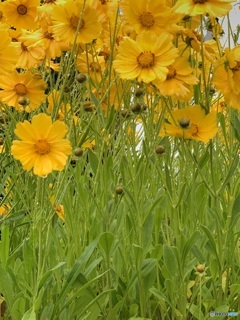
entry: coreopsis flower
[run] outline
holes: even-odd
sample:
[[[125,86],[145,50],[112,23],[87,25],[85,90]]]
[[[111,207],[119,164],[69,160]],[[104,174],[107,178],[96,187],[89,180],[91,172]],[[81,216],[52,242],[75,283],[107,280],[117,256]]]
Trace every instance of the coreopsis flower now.
[[[24,169],[28,171],[32,169],[34,174],[40,176],[46,176],[54,170],[59,171],[63,170],[67,161],[67,156],[71,154],[72,150],[69,140],[65,139],[64,138],[68,130],[67,126],[62,122],[58,120],[53,123],[51,117],[43,113],[40,113],[32,118],[32,122],[26,121],[19,123],[17,123],[15,131],[16,136],[22,140],[14,140],[11,149],[14,158],[20,161]]]
[[[42,62],[45,57],[45,51],[41,42],[40,44],[40,39],[42,38],[42,34],[38,31],[33,32],[31,31],[24,30],[22,29],[21,31],[17,30],[9,30],[9,32],[14,42],[19,45],[19,49],[18,60],[16,66],[18,68],[29,69],[35,67],[41,62]]]
[[[240,46],[236,46],[231,50],[228,48],[226,48],[224,57],[220,59],[216,62],[214,66],[213,77],[213,83],[217,89],[221,91],[224,96],[226,102],[229,106],[233,108],[240,109]]]
[[[167,122],[163,124],[163,127],[160,132],[160,136],[172,136],[186,139],[195,140],[207,143],[211,139],[214,137],[218,130],[217,123],[216,112],[212,112],[206,115],[204,110],[198,105],[190,106],[183,109],[179,109],[173,110],[167,119]]]
[[[28,107],[30,110],[35,110],[45,99],[45,88],[46,86],[44,81],[38,74],[32,74],[30,71],[19,73],[15,70],[10,74],[6,76],[0,76],[0,88],[2,89],[0,92],[0,101],[1,101],[9,106],[13,106],[18,110],[20,110],[19,99],[21,100],[25,99],[29,100]]]
[[[148,83],[156,79],[165,80],[167,76],[168,70],[167,66],[173,63],[178,54],[178,50],[172,45],[172,36],[166,33],[157,35],[149,30],[138,35],[135,41],[128,38],[120,42],[119,51],[113,63],[114,68],[120,75],[122,79],[132,80],[137,78],[138,81]]]
[[[1,37],[0,46],[0,61],[1,67],[0,74],[6,74],[14,70],[15,68],[18,57],[18,46],[13,43],[12,42],[8,32],[8,28],[4,27],[4,25],[0,25],[0,39]]]
[[[198,78],[192,74],[193,70],[190,66],[188,60],[183,57],[178,57],[172,65],[168,66],[168,71],[167,76],[165,81],[156,80],[153,82],[159,90],[161,95],[168,96],[174,96],[177,98],[184,98],[188,96],[190,92],[189,87],[198,83]]]
[[[7,1],[4,7],[4,13],[6,20],[7,23],[12,26],[18,29],[22,29],[21,28],[30,30],[34,30],[38,28],[38,23],[34,22],[37,14],[37,6],[39,6],[39,0],[13,0],[11,1]]]
[[[53,31],[55,38],[60,41],[63,40],[68,42],[73,43],[76,36],[76,43],[89,43],[98,37],[101,31],[101,24],[99,20],[98,12],[82,0],[71,0],[66,2],[55,7],[56,8],[52,11]]]
[[[173,14],[170,8],[165,5],[165,0],[147,0],[149,1],[143,0],[138,0],[137,2],[134,0],[121,0],[120,3],[120,7],[123,12],[123,19],[128,23],[136,30],[137,34],[139,34],[144,31],[150,31],[154,32],[158,34],[162,32],[167,30],[170,26],[178,21],[171,19],[171,17]]]
[[[178,13],[186,14],[191,15],[203,15],[208,14],[213,17],[217,17],[226,15],[231,9],[232,8],[231,3],[235,1],[232,0],[178,0],[176,4],[173,8],[174,11]]]

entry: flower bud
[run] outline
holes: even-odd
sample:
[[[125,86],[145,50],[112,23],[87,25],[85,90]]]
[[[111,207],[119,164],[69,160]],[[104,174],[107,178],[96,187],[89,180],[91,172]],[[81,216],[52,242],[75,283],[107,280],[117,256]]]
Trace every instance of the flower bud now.
[[[77,157],[79,157],[83,155],[83,149],[81,148],[76,148],[74,152],[74,155]]]
[[[84,83],[85,82],[87,78],[84,74],[80,73],[79,72],[76,76],[76,78],[77,82],[82,83]]]
[[[116,188],[116,192],[119,196],[120,195],[123,193],[123,189],[122,186],[117,186]]]
[[[187,128],[188,127],[190,123],[190,119],[186,118],[181,118],[179,121],[179,125],[183,128]]]
[[[196,270],[200,273],[203,273],[205,270],[205,266],[203,264],[199,264],[196,266]]]
[[[18,104],[20,104],[22,106],[26,106],[30,104],[30,100],[26,97],[23,96],[19,97],[18,102]]]
[[[156,147],[155,150],[156,154],[164,154],[165,153],[165,149],[164,146],[160,145]]]

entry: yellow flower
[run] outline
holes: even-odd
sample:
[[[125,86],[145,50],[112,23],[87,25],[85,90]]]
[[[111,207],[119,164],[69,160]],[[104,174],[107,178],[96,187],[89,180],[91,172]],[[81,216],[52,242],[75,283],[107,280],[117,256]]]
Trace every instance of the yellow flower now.
[[[84,7],[84,0],[79,0],[75,1],[71,0],[61,5],[56,6],[52,12],[53,28],[53,32],[56,40],[60,41],[63,40],[70,41],[68,42],[73,43],[77,32],[77,43],[89,43],[98,37],[101,31],[101,23],[100,23],[97,10],[94,9],[87,4]]]
[[[131,25],[136,31],[139,34],[144,31],[152,31],[157,34],[162,32],[168,30],[175,21],[171,21],[171,17],[173,13],[171,12],[170,8],[165,5],[165,0],[149,0],[151,1],[141,0],[136,1],[134,0],[125,0],[119,3],[123,12],[123,19]]]
[[[22,163],[23,168],[28,171],[32,169],[34,174],[40,176],[45,176],[52,172],[53,170],[62,171],[66,165],[67,155],[71,155],[72,149],[69,140],[63,139],[68,130],[67,126],[64,123],[57,120],[53,124],[51,117],[43,113],[42,113],[32,117],[32,123],[25,120],[23,123],[18,123],[14,132],[21,140],[14,140],[11,149],[13,156]]]
[[[168,122],[164,123],[160,133],[161,136],[172,136],[180,138],[195,140],[200,141],[207,143],[211,139],[214,137],[218,130],[217,123],[216,113],[212,112],[206,115],[204,110],[198,105],[191,106],[181,109],[173,110],[168,118]]]
[[[53,205],[55,212],[59,218],[63,221],[65,221],[65,217],[64,206],[62,204],[58,204],[55,200],[54,194],[53,196],[51,196],[50,200]]]
[[[178,13],[186,14],[194,16],[195,15],[202,15],[209,14],[210,16],[215,17],[226,15],[231,9],[232,8],[231,3],[235,1],[231,0],[178,0],[176,4],[173,8],[174,11]]]
[[[13,106],[18,110],[20,110],[19,99],[25,97],[23,98],[29,99],[29,106],[30,110],[35,110],[45,99],[45,95],[44,91],[46,86],[44,80],[37,75],[38,74],[33,75],[32,73],[28,72],[19,73],[15,71],[8,75],[9,76],[4,76],[0,77],[0,88],[2,89],[0,92],[0,100],[5,103],[9,106]]]
[[[172,65],[168,66],[168,72],[167,77],[165,81],[161,81],[157,80],[153,82],[159,90],[161,95],[168,96],[166,95],[184,98],[188,96],[190,92],[189,87],[191,85],[197,84],[198,80],[192,73],[193,69],[191,68],[187,59],[180,56]]]
[[[236,46],[231,50],[227,47],[225,51],[225,56],[217,61],[214,66],[213,83],[219,91],[220,90],[223,94],[226,102],[229,106],[233,108],[240,109],[240,46]]]
[[[131,80],[137,78],[140,83],[142,81],[148,83],[156,79],[166,80],[168,70],[167,66],[174,62],[174,60],[177,56],[178,50],[172,45],[172,36],[165,33],[158,35],[150,31],[146,31],[137,36],[136,41],[128,38],[122,41],[119,46],[119,52],[113,64],[116,71],[120,73],[121,78]]]
[[[10,30],[9,32],[14,42],[19,45],[19,51],[18,60],[16,66],[18,68],[23,68],[29,69],[37,66],[44,59],[45,55],[45,51],[42,44],[38,42],[41,39],[42,35],[39,31],[31,32],[33,31],[22,30],[21,32],[14,30]]]
[[[0,44],[0,59],[1,69],[0,74],[5,74],[10,72],[14,70],[15,68],[18,57],[18,48],[15,44],[11,42],[11,39],[8,32],[8,28],[7,28],[0,24],[0,35],[1,39]]]
[[[39,4],[39,0],[13,0],[11,1],[7,1],[4,7],[4,12],[6,20],[7,23],[14,27],[18,29],[24,28],[25,29],[33,30],[38,28],[38,24],[35,21],[36,16],[37,12],[37,7]]]

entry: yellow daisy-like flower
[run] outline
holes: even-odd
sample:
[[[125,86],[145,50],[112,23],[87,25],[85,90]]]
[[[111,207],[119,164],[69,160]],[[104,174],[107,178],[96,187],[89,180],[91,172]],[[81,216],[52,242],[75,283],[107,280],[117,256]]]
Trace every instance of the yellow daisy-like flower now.
[[[28,72],[19,73],[15,71],[8,75],[0,77],[0,88],[2,89],[0,92],[0,100],[5,103],[9,106],[13,106],[18,110],[20,110],[19,99],[25,98],[29,100],[28,106],[31,110],[35,110],[41,103],[41,102],[45,101],[45,88],[46,86],[44,80],[37,74],[33,75],[32,73]]]
[[[35,21],[35,20],[37,13],[37,7],[39,4],[39,0],[14,0],[10,1],[7,1],[4,7],[4,13],[6,20],[7,23],[14,27],[18,29],[24,28],[30,30],[37,29],[38,25]]]
[[[0,44],[0,62],[1,68],[0,72],[1,74],[5,74],[10,72],[14,70],[15,68],[18,57],[18,46],[11,42],[11,39],[8,32],[8,28],[4,27],[4,25],[0,25],[0,35],[1,39]]]
[[[226,102],[229,106],[233,108],[240,109],[240,46],[236,46],[231,50],[228,48],[226,48],[224,57],[220,59],[216,62],[214,66],[213,79],[213,83],[219,91],[220,90],[223,94]]]
[[[161,95],[168,96],[174,96],[178,98],[183,98],[187,97],[190,92],[189,87],[191,85],[198,84],[198,79],[192,74],[193,70],[190,66],[188,60],[183,57],[179,57],[172,65],[168,66],[168,72],[167,77],[165,81],[161,81],[157,80],[154,83],[159,90]]]
[[[52,13],[53,27],[53,33],[57,41],[66,40],[73,44],[77,31],[77,36],[76,43],[89,43],[98,37],[101,31],[101,24],[99,21],[98,12],[87,4],[84,7],[84,0],[79,0],[75,1],[71,0],[64,3],[66,4],[56,6]]]
[[[152,31],[158,34],[165,30],[169,27],[172,13],[169,7],[165,6],[165,0],[147,0],[149,1],[143,0],[137,0],[139,1],[131,0],[123,0],[119,3],[123,12],[123,19],[131,25],[136,31],[139,34],[144,31]]]
[[[45,176],[52,172],[53,170],[62,171],[66,164],[67,156],[71,154],[72,150],[69,140],[63,139],[65,136],[68,130],[67,126],[62,122],[58,120],[52,123],[51,117],[43,113],[42,113],[32,117],[32,123],[25,120],[23,123],[18,123],[14,132],[21,140],[14,140],[11,149],[11,151],[15,159],[19,160],[25,170],[30,171],[33,167],[33,174],[40,176]]]
[[[235,1],[232,0],[178,0],[176,4],[173,8],[174,11],[178,13],[186,14],[191,15],[203,15],[208,14],[213,17],[223,16],[227,14],[231,9],[232,8],[231,3]]]
[[[128,38],[120,42],[119,48],[119,52],[113,63],[115,70],[120,73],[121,78],[124,79],[132,80],[137,78],[139,82],[149,83],[154,80],[159,79],[163,81],[166,79],[168,71],[167,65],[168,66],[173,63],[178,54],[178,50],[172,45],[172,36],[166,33],[158,35],[150,31],[145,32],[137,36],[136,41]]]
[[[215,136],[218,130],[217,123],[216,112],[212,112],[206,115],[204,110],[199,105],[195,105],[181,109],[173,110],[168,118],[168,122],[164,123],[163,127],[160,132],[160,136],[172,136],[187,139],[201,141],[206,143]]]

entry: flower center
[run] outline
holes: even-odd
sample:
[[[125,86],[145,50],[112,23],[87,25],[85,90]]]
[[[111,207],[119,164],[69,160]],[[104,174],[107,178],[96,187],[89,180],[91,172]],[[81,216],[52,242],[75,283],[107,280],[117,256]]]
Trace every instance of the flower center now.
[[[192,135],[193,136],[197,136],[199,131],[198,126],[195,124],[191,124],[190,130],[189,131]]]
[[[15,85],[14,89],[17,94],[21,96],[23,96],[27,94],[27,89],[25,85],[21,83],[19,83]]]
[[[71,16],[70,20],[70,24],[73,29],[76,30],[77,30],[77,29],[79,22],[79,17],[76,16],[76,15],[72,15],[74,16]],[[85,24],[84,20],[82,19],[80,23],[79,29],[83,29],[83,28]]]
[[[147,28],[151,28],[154,24],[155,23],[154,18],[152,14],[153,13],[148,12],[144,12],[139,16],[139,20],[142,25]]]
[[[138,65],[143,68],[148,68],[153,66],[154,64],[154,57],[155,57],[153,53],[150,51],[145,51],[141,53],[140,54],[137,58]]]
[[[26,14],[28,10],[26,6],[22,4],[18,6],[17,9],[18,14],[23,15],[25,15]]]
[[[51,40],[55,39],[53,37],[53,33],[49,33],[47,30],[45,33],[44,31],[44,38],[46,38]]]
[[[52,3],[56,2],[56,0],[45,0],[44,3]]]
[[[21,47],[23,51],[28,51],[27,47],[22,43],[21,42]]]
[[[176,71],[176,70],[173,66],[169,65],[171,66],[167,67],[168,69],[167,80],[171,79],[175,77],[177,72]]]
[[[40,154],[42,155],[46,154],[50,152],[50,144],[45,140],[38,140],[34,146],[35,147],[35,151]]]
[[[209,0],[193,0],[193,3],[196,4],[202,4],[208,1]]]

